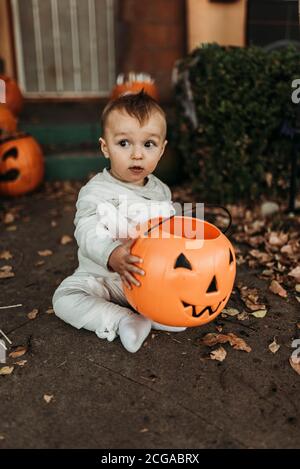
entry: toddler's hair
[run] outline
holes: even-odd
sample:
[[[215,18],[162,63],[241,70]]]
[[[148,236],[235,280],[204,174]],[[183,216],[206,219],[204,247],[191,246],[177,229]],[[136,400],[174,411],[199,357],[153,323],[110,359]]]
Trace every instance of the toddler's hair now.
[[[125,111],[129,115],[137,119],[141,125],[145,123],[149,118],[152,112],[156,111],[160,113],[166,121],[166,116],[163,110],[155,100],[142,89],[139,93],[131,93],[123,95],[109,102],[104,109],[101,117],[102,133],[104,134],[107,121],[109,114],[114,110]]]

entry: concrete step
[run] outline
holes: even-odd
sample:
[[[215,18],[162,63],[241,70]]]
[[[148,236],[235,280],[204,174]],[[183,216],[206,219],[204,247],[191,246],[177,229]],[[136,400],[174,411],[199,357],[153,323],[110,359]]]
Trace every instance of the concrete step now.
[[[103,170],[103,168],[108,166],[108,160],[103,157],[100,153],[92,152],[65,152],[61,153],[48,154],[45,158],[46,180],[83,180],[88,177],[91,173],[95,173]]]
[[[42,145],[74,145],[89,144],[96,145],[101,134],[101,129],[99,124],[83,123],[76,123],[66,124],[51,122],[53,123],[36,123],[20,122],[19,126],[20,130],[29,133]]]

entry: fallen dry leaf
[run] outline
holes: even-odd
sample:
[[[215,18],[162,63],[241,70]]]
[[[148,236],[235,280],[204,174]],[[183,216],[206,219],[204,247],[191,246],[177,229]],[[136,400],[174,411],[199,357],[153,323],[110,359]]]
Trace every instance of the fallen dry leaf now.
[[[300,375],[300,361],[298,362],[294,361],[292,357],[290,357],[289,360],[289,362],[291,366],[298,375]]]
[[[264,318],[266,316],[267,312],[267,310],[265,309],[261,310],[254,311],[253,313],[249,313],[253,316],[257,318]]]
[[[300,293],[300,284],[296,284],[295,288],[296,292]]]
[[[0,279],[12,278],[16,275],[12,272],[12,266],[6,265],[0,268]]]
[[[235,316],[239,314],[240,314],[239,310],[238,310],[234,308],[224,308],[222,312],[222,314],[224,314],[230,316]]]
[[[21,361],[14,362],[14,364],[22,367],[27,363],[27,360],[19,360]]]
[[[13,232],[17,230],[17,226],[13,225],[9,226],[6,228],[6,231],[11,232]]]
[[[288,234],[280,232],[281,233],[271,232],[269,236],[269,240],[268,240],[270,245],[276,246],[280,247],[286,244],[288,240]]]
[[[268,253],[256,250],[251,250],[249,253],[251,256],[259,260],[263,264],[271,260],[272,258],[273,257],[269,254]]]
[[[57,222],[54,220],[52,220],[51,223],[51,227],[53,227],[53,228],[57,226]]]
[[[0,254],[0,259],[7,260],[9,260],[13,258],[12,253],[11,255],[10,251],[5,250],[7,251],[2,251]]]
[[[38,252],[39,256],[44,257],[50,256],[54,254],[53,253],[51,250],[45,249],[47,250],[39,251]]]
[[[237,319],[241,321],[248,320],[249,318],[249,316],[247,312],[243,311],[237,315]]]
[[[247,345],[245,341],[234,334],[232,333],[224,334],[208,333],[202,338],[201,342],[210,347],[215,345],[219,343],[224,343],[229,342],[231,346],[235,349],[244,351],[249,352],[251,351],[251,347]]]
[[[5,439],[4,435],[0,435],[0,439],[1,441],[4,440],[5,440]]]
[[[8,265],[4,265],[6,266],[2,266],[0,269],[1,271],[8,272],[12,271],[12,266]]]
[[[261,303],[252,303],[250,299],[246,299],[244,300],[243,300],[248,308],[252,311],[256,311],[262,309],[266,309],[266,305]]]
[[[239,255],[238,257],[237,255],[236,261],[237,265],[241,265],[245,263],[246,262],[245,258],[241,255]]]
[[[300,283],[300,266],[297,266],[297,267],[291,270],[288,274],[288,275],[294,277],[298,283],[299,281]]]
[[[65,235],[61,238],[60,243],[60,244],[65,245],[73,242],[73,240],[70,236],[66,235]]]
[[[271,291],[275,294],[277,294],[282,297],[286,298],[287,296],[287,291],[280,285],[278,281],[274,280],[273,279],[269,287],[270,292]]]
[[[266,223],[262,220],[256,220],[248,226],[246,225],[244,225],[244,230],[248,235],[252,235],[260,232],[263,228],[265,224]],[[247,215],[246,213],[246,217],[248,216],[250,220],[252,216],[251,210],[250,212],[249,210]]]
[[[9,357],[14,358],[18,358],[26,354],[27,352],[27,347],[21,346],[20,346],[13,351],[9,353]]]
[[[49,308],[46,312],[46,314],[50,314],[48,315],[53,314],[54,314],[54,312],[53,308]]]
[[[261,310],[266,309],[265,305],[261,303],[259,303],[259,297],[258,290],[255,288],[249,288],[246,286],[239,283],[238,285],[238,289],[240,293],[241,297],[247,308],[253,311]]]
[[[279,350],[280,346],[281,345],[276,342],[276,338],[275,337],[273,341],[270,345],[269,343],[269,347],[268,347],[270,351],[274,354]]]
[[[0,375],[9,375],[13,372],[14,368],[13,366],[9,367],[10,366],[6,366],[1,368],[0,369]]]
[[[46,403],[50,403],[51,401],[54,397],[53,395],[49,395],[45,394],[43,397],[43,399],[44,399]]]
[[[272,270],[267,269],[263,270],[262,275],[263,276],[268,277],[272,277],[274,273],[273,272]]]
[[[296,296],[295,295],[296,300],[300,303],[300,297]]]
[[[39,260],[41,261],[37,261],[34,265],[37,267],[39,267],[45,264],[45,261],[43,260]]]
[[[261,235],[257,235],[259,236],[254,236],[249,239],[248,242],[252,247],[258,247],[262,244],[264,243],[264,237]]]
[[[265,173],[265,179],[269,188],[270,186],[271,188],[273,179],[273,174],[269,172]]]
[[[14,222],[15,218],[13,214],[8,212],[4,215],[4,219],[3,220],[4,224],[10,224]]]
[[[291,245],[289,244],[285,245],[280,249],[280,251],[281,253],[290,255],[291,257],[293,254],[293,249]]]
[[[0,279],[6,279],[14,277],[16,275],[12,272],[1,272],[0,270]]]
[[[210,357],[212,360],[216,360],[222,362],[226,358],[227,354],[226,350],[221,346],[219,348],[215,350],[210,353]]]
[[[149,429],[148,428],[144,428],[140,430],[140,433],[145,433],[149,431]]]
[[[274,202],[270,202],[266,201],[261,206],[261,215],[265,217],[267,217],[274,214],[274,213],[278,212],[280,208],[278,204]],[[268,186],[270,182],[270,178],[268,181],[266,175],[266,179]]]
[[[32,311],[27,314],[27,316],[30,320],[34,320],[37,316],[39,312],[39,310],[37,309],[33,309]]]

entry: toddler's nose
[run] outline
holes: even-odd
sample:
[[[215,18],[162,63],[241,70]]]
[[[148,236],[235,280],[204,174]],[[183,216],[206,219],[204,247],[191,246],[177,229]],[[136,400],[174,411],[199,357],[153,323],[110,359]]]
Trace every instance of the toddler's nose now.
[[[138,160],[143,158],[143,154],[141,149],[139,148],[134,148],[131,156],[132,159],[138,159]]]

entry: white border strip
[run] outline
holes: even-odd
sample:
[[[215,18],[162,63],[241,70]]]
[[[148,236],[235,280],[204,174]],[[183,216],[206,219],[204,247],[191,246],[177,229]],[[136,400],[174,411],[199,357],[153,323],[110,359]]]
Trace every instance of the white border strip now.
[[[59,18],[57,0],[51,0],[51,8],[52,20],[53,30],[52,28],[53,35],[54,57],[55,61],[56,81],[56,85],[58,93],[59,92],[64,90],[63,74],[62,60],[60,31]]]
[[[17,69],[18,79],[20,86],[22,90],[26,91],[26,80],[24,70],[25,70],[24,63],[24,59],[21,34],[20,18],[18,0],[11,0],[11,3],[13,11],[13,24],[14,34],[16,45],[16,55]]]
[[[35,43],[37,62],[38,84],[39,91],[44,92],[46,88],[45,80],[44,67],[43,57],[42,40],[40,20],[39,9],[39,0],[32,0],[33,17],[34,23],[34,29]]]
[[[90,43],[90,62],[91,84],[91,90],[95,91],[99,90],[99,74],[98,51],[97,36],[96,17],[96,13],[95,0],[88,0],[89,25]]]
[[[115,42],[114,19],[114,0],[106,0],[106,5],[107,35],[107,39],[108,61],[108,81],[109,79],[108,87],[110,88],[114,85],[115,81]]]
[[[81,71],[80,55],[79,42],[77,12],[77,0],[70,0],[71,27],[72,39],[73,64],[74,83],[74,87],[76,92],[82,90]]]

